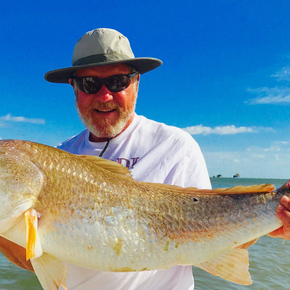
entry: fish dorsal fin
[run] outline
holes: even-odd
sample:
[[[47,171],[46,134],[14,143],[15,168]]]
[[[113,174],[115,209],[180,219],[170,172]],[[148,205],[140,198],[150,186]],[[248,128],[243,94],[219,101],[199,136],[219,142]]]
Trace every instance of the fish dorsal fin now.
[[[162,190],[166,190],[177,193],[183,193],[190,194],[198,196],[207,195],[229,195],[262,193],[273,192],[271,191],[275,190],[275,186],[271,184],[267,184],[248,186],[238,186],[230,188],[226,188],[206,189],[198,189],[194,187],[183,188],[179,186],[164,184],[154,183],[142,182],[138,182],[141,184],[152,187],[156,189]]]
[[[131,177],[131,173],[126,167],[119,163],[109,160],[101,158],[96,156],[86,155],[79,155],[79,157],[95,165],[111,172],[115,174],[117,174],[124,177]]]
[[[30,208],[32,209],[27,210],[24,215],[25,219],[26,233],[26,260],[31,259],[38,257],[39,257],[43,254],[40,239],[38,233],[38,218],[39,218],[38,214],[35,209]]]
[[[239,249],[246,249],[248,248],[257,242],[258,238],[256,239],[255,239],[246,243],[240,245],[234,248]]]
[[[196,193],[201,195],[206,194],[216,194],[220,195],[245,194],[264,193],[273,192],[271,191],[275,190],[275,186],[271,184],[259,184],[261,185],[243,186],[237,186],[229,188],[218,188],[211,190],[197,190]]]
[[[43,289],[48,290],[58,290],[61,285],[65,289],[67,289],[66,286],[67,269],[63,263],[63,262],[52,256],[46,253],[45,252],[42,256],[31,260],[32,265],[36,275]]]
[[[249,266],[248,251],[244,249],[232,249],[224,253],[223,253],[216,258],[212,260],[208,261],[197,266],[213,275],[218,276],[226,280],[242,285],[251,285],[252,283],[251,277],[249,271]]]

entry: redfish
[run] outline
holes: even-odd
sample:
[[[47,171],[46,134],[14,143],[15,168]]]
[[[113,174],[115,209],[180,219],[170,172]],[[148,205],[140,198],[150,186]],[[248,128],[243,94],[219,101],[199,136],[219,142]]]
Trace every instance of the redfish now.
[[[281,222],[276,216],[275,210],[281,197],[290,194],[289,182],[277,190],[270,184],[246,187],[239,186],[225,189],[204,190],[135,181],[128,170],[120,164],[96,157],[74,155],[61,150],[44,145],[21,140],[2,140],[0,146],[0,235],[26,248],[26,258],[30,259],[36,275],[44,289],[58,289],[61,284],[64,288],[67,271],[63,262],[74,264],[85,268],[106,271],[140,271],[166,269],[176,265],[195,265],[210,273],[239,284],[248,285],[252,283],[248,269],[249,265],[247,247],[254,243],[258,238],[273,231],[281,226]]]

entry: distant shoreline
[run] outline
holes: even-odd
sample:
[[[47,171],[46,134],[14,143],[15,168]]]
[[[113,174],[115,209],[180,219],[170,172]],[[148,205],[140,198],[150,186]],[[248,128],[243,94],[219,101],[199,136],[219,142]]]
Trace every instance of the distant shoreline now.
[[[237,178],[225,176],[224,178],[224,176],[220,177],[215,177],[211,176],[210,179],[252,179],[257,180],[255,179],[264,180],[286,180],[286,181],[290,179],[290,175],[288,179],[286,178],[275,178],[259,177],[239,177]]]

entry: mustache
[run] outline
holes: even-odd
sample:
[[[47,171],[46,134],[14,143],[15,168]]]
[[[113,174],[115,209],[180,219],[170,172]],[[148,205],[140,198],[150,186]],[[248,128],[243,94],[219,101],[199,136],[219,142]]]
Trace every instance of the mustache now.
[[[99,110],[110,110],[119,109],[119,106],[115,104],[109,103],[103,103],[99,102],[99,103],[94,104],[94,109]]]

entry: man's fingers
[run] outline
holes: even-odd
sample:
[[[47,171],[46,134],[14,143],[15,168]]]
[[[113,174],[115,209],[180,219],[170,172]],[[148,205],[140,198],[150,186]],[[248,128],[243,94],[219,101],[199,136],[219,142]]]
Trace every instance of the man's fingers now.
[[[269,236],[274,237],[278,237],[283,238],[289,240],[290,238],[290,198],[286,196],[283,196],[280,201],[280,204],[278,205],[276,210],[278,218],[282,220],[283,225],[282,227],[269,234]]]
[[[284,206],[289,212],[290,210],[290,198],[286,196],[283,196],[280,200],[280,204]]]

